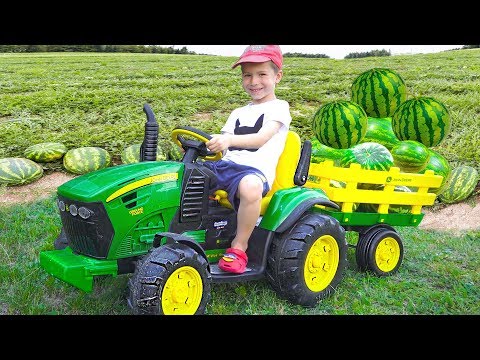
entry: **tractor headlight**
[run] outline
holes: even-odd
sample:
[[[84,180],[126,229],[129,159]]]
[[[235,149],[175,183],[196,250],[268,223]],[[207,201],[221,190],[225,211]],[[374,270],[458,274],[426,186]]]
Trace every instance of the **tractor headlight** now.
[[[64,210],[65,212],[65,205],[64,201],[60,200],[57,200],[57,203],[59,210],[63,212]]]
[[[90,210],[82,206],[78,210],[78,214],[81,218],[86,219],[88,219],[91,215],[92,214]]]
[[[73,204],[72,203],[69,207],[69,211],[72,216],[76,216],[78,214],[78,210],[76,206]]]

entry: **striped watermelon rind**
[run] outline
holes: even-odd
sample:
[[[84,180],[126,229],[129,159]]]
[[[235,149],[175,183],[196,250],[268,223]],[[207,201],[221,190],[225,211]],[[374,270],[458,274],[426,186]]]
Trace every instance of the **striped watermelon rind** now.
[[[320,163],[326,160],[332,160],[336,166],[338,166],[342,157],[344,156],[346,149],[336,149],[328,146],[321,143],[315,138],[311,139],[312,146],[311,161],[313,163]]]
[[[451,119],[448,111],[444,104],[434,98],[428,97],[417,97],[406,101],[398,107],[392,117],[392,129],[399,140],[414,140],[420,142],[429,148],[439,145],[446,137],[449,133],[451,128]]]
[[[446,158],[437,152],[431,149],[428,149],[429,153],[430,153],[429,160],[426,166],[423,170],[418,173],[423,174],[428,170],[432,170],[436,176],[437,175],[443,176],[442,182],[439,188],[435,188],[429,189],[430,192],[434,192],[438,195],[444,191],[445,187],[451,176],[452,169]]]
[[[411,213],[411,205],[405,205],[391,204],[388,209],[388,213],[399,214],[407,214]],[[358,211],[360,212],[377,213],[378,211],[379,204],[365,203],[359,204]],[[413,192],[413,190],[406,186],[402,186],[398,185],[400,186],[395,186],[394,191],[397,192]],[[383,186],[380,185],[375,188],[375,190],[383,191]]]
[[[61,159],[69,149],[63,144],[58,142],[45,142],[43,143],[35,144],[30,146],[25,149],[24,154],[25,158],[29,159],[36,162],[52,162]]]
[[[404,80],[395,72],[389,69],[383,68],[373,68],[364,72],[357,77],[352,84],[351,89],[351,100],[362,106],[368,116],[379,118],[391,117],[395,111],[406,99],[406,88]]]
[[[80,175],[84,174],[108,167],[111,163],[111,157],[108,151],[99,147],[81,147],[68,150],[63,159],[63,165],[66,170],[71,173]]]
[[[0,184],[6,185],[6,186],[23,185],[31,183],[39,179],[43,176],[44,171],[42,166],[33,161],[29,159],[23,158],[2,158],[0,161]]]
[[[368,117],[367,130],[365,135],[361,142],[375,142],[385,146],[386,148],[390,150],[396,145],[400,142],[393,131],[392,126],[392,122],[390,117],[382,118],[378,118]]]
[[[394,161],[394,165],[400,168],[402,172],[413,173],[417,173],[423,170],[427,165],[430,157],[430,153],[425,145],[414,140],[405,140],[401,141],[391,149],[391,153],[393,157]]]
[[[367,116],[363,108],[354,102],[341,100],[330,102],[323,105],[318,109],[313,118],[312,125],[313,132],[319,142],[327,146],[337,149],[347,149],[359,143],[365,135],[368,121]]]
[[[478,172],[475,168],[467,165],[460,165],[453,169],[450,178],[447,183],[445,188],[438,197],[441,202],[445,203],[450,204],[459,202],[464,200],[470,196],[474,191],[479,179]]]
[[[341,160],[340,165],[342,167],[349,167],[351,163],[356,163],[360,164],[361,168],[367,170],[388,171],[393,165],[393,157],[388,149],[383,145],[373,142],[368,142],[356,145],[351,148],[346,150],[345,154]]]
[[[121,156],[122,163],[125,164],[138,163],[140,160],[140,152],[141,144],[139,143],[140,144],[135,144],[128,146],[122,151]],[[158,144],[157,147],[157,152],[156,161],[162,161],[167,160],[167,156],[162,148],[160,144]]]

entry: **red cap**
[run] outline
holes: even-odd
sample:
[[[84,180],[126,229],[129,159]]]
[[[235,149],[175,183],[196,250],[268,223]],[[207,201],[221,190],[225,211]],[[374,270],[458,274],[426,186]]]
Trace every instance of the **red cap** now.
[[[239,65],[243,63],[251,62],[256,63],[270,61],[270,60],[280,69],[282,68],[283,58],[282,51],[278,45],[251,45],[246,48],[244,52],[240,57],[238,61],[232,66],[232,69]]]

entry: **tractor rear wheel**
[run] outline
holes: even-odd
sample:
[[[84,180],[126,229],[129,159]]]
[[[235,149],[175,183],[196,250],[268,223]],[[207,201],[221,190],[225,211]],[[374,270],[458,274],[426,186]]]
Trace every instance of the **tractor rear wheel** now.
[[[153,249],[137,263],[136,269],[129,282],[130,295],[128,301],[129,305],[132,309],[134,314],[157,315],[194,315],[203,314],[211,296],[211,275],[208,269],[208,261],[193,249],[186,245],[178,243],[164,245]]]
[[[401,239],[397,232],[390,226],[381,225],[370,229],[360,235],[355,251],[357,264],[360,271],[370,271],[376,275],[382,277],[391,275],[397,272],[403,260],[403,244]]]
[[[320,300],[329,296],[335,289],[342,279],[344,270],[347,264],[347,254],[348,246],[345,236],[345,230],[336,219],[329,216],[315,213],[306,213],[287,231],[275,237],[272,243],[267,265],[267,278],[279,297],[305,307],[314,307]]]

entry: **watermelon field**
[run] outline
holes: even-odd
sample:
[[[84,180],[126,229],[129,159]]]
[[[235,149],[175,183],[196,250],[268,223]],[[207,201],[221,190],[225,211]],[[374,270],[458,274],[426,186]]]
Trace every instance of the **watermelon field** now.
[[[123,162],[126,149],[142,142],[145,122],[144,103],[150,104],[158,122],[164,155],[170,153],[170,133],[177,126],[194,126],[208,133],[217,133],[233,109],[243,105],[249,100],[241,85],[240,72],[229,68],[237,58],[201,55],[67,53],[43,53],[11,54],[1,53],[0,61],[0,159],[25,157],[25,150],[34,144],[50,142],[63,144],[69,150],[82,147],[98,147],[106,151],[114,166]],[[212,285],[212,300],[206,309],[209,315],[480,315],[480,218],[478,229],[459,232],[404,227],[397,229],[404,240],[405,256],[399,272],[390,277],[381,278],[357,271],[353,249],[348,255],[349,264],[340,285],[332,296],[310,309],[295,306],[277,297],[266,281]],[[465,49],[437,53],[342,60],[318,58],[284,58],[284,76],[277,89],[277,97],[289,101],[293,120],[291,127],[304,141],[315,138],[311,120],[322,105],[335,101],[350,101],[352,83],[362,73],[371,68],[388,68],[400,75],[406,84],[407,98],[430,97],[442,103],[450,113],[451,127],[447,137],[430,149],[444,156],[452,167],[469,166],[480,172],[480,49]],[[47,274],[39,265],[39,252],[51,249],[61,227],[54,196],[27,203],[0,205],[0,315],[125,315],[130,313],[126,301],[128,276],[96,278],[93,293],[85,293]],[[42,163],[44,174],[66,171],[62,160]],[[478,187],[464,202],[473,207],[479,192]],[[0,185],[0,197],[6,190],[6,185]],[[350,242],[355,242],[354,234],[347,233]],[[437,200],[432,209],[443,207]]]

